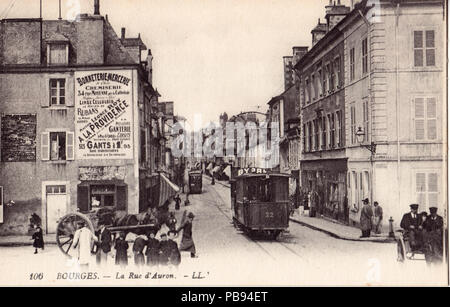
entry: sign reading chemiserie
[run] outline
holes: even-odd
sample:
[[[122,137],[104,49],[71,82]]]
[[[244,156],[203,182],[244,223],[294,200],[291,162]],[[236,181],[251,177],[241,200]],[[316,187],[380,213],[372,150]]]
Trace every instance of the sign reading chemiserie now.
[[[80,71],[75,73],[75,117],[76,139],[76,155],[77,159],[133,159],[133,153],[132,84],[132,71],[120,70],[118,71]]]

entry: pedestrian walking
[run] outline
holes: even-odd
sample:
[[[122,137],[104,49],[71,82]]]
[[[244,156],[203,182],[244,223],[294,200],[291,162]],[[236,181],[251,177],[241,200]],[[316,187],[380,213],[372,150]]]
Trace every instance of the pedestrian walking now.
[[[376,234],[380,234],[381,232],[381,228],[383,217],[383,210],[382,208],[376,200],[374,203],[374,207],[373,212],[374,210],[373,225],[373,230],[375,233]]]
[[[35,231],[32,236],[33,243],[33,247],[35,248],[34,254],[36,254],[38,253],[38,249],[40,249],[44,250],[44,242],[42,228],[39,226],[37,226]]]
[[[308,198],[309,202],[309,216],[311,217],[315,217],[316,215],[319,203],[319,197],[318,193],[314,190],[312,190],[309,194]]]
[[[115,247],[116,251],[115,264],[120,266],[124,269],[128,264],[128,258],[127,251],[129,247],[128,243],[125,239],[125,233],[121,232],[118,238],[116,239],[114,249]]]
[[[174,230],[170,230],[168,233],[168,237],[169,237],[168,241],[170,252],[169,260],[169,264],[177,268],[181,261],[181,256],[180,251],[179,251],[177,242],[175,241],[175,237],[178,233]]]
[[[145,259],[143,251],[144,249],[147,245],[147,237],[144,235],[140,235],[135,239],[132,250],[134,255],[134,262],[137,267],[142,267],[145,263]]]
[[[146,254],[147,258],[147,265],[150,266],[157,266],[159,263],[159,248],[160,242],[155,237],[155,233],[156,232],[152,231],[148,234],[147,246],[145,254]]]
[[[175,210],[179,210],[180,208],[181,199],[179,195],[180,194],[176,194],[175,199],[174,197],[175,203]]]
[[[168,238],[166,233],[162,233],[160,236],[161,239],[159,247],[159,264],[164,266],[168,265],[171,252],[171,247],[168,241]]]
[[[87,269],[89,266],[91,258],[91,252],[93,244],[98,240],[92,232],[87,226],[83,220],[78,223],[78,228],[74,235],[73,244],[73,248],[77,250],[78,258],[78,262],[81,267]]]
[[[106,227],[104,223],[105,222],[99,222],[99,229],[96,234],[98,240],[96,243],[97,246],[96,259],[97,264],[102,266],[107,264],[107,260],[108,254],[111,250],[112,241],[112,237],[111,233]]]
[[[360,225],[362,233],[361,238],[370,237],[370,233],[372,228],[372,223],[373,211],[369,203],[369,202],[368,198],[367,198],[363,200],[363,206],[361,212],[360,221]]]
[[[181,242],[179,251],[189,251],[192,258],[196,258],[196,251],[194,242],[192,236],[192,225],[194,217],[194,214],[190,211],[188,215],[187,213],[187,218],[181,225],[177,230],[177,234],[178,233],[183,229],[183,233]]]
[[[189,206],[190,205],[189,196],[189,192],[187,192],[186,195],[186,199],[184,204],[185,206]]]

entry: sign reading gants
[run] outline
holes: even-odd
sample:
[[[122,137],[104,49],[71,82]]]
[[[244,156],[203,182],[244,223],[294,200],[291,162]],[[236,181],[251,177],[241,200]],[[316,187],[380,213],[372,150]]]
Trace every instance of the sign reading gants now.
[[[81,71],[75,72],[75,118],[76,140],[76,155],[77,159],[133,159],[133,153],[132,84],[132,71],[122,70],[114,71],[106,70],[104,71]]]

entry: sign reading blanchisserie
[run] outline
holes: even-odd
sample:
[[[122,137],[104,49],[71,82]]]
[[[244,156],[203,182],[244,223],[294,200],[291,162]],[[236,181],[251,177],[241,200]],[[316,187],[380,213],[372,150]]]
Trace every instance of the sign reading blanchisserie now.
[[[132,72],[125,70],[112,71],[107,70],[105,71],[79,71],[75,73],[75,109],[76,147],[76,155],[77,159],[133,159],[133,151],[132,88]]]

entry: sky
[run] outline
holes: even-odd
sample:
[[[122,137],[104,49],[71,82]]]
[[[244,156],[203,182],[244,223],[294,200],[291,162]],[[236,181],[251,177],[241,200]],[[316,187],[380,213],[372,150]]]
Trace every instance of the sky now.
[[[274,96],[281,94],[284,89],[282,56],[292,55],[292,46],[311,46],[311,30],[317,23],[319,18],[324,22],[325,6],[330,0],[100,0],[100,13],[106,16],[120,37],[121,27],[126,27],[126,37],[135,37],[139,34],[153,55],[153,84],[161,95],[160,101],[174,101],[175,113],[183,116],[193,125],[195,117],[200,115],[203,125],[211,121],[218,122],[220,114],[224,112],[231,116],[243,111],[253,110],[263,112],[267,111],[267,102]],[[39,17],[39,0],[0,0],[0,18],[22,18]],[[62,19],[70,19],[74,12],[93,13],[93,0],[62,0]],[[58,0],[43,0],[43,19],[58,19]],[[348,5],[349,0],[341,2]]]

